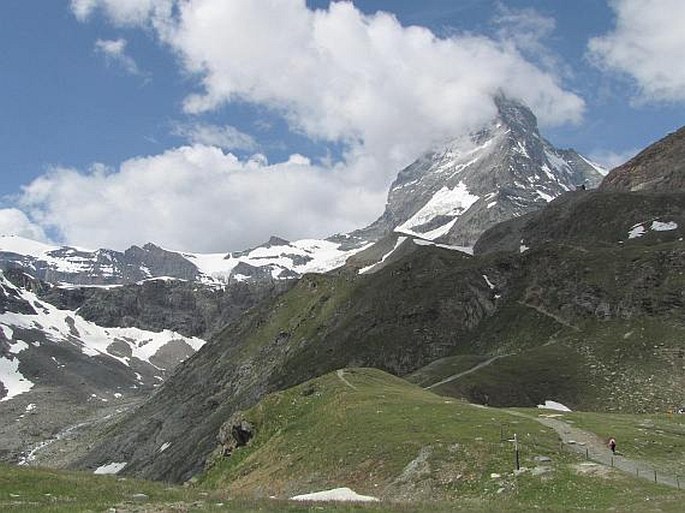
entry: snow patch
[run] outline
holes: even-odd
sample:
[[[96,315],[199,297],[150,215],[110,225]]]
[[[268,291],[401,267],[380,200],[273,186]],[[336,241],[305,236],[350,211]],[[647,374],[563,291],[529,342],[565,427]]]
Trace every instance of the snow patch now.
[[[2,325],[0,323],[0,332],[1,330],[3,334],[6,340],[12,340],[13,336],[13,330],[10,326]]]
[[[566,412],[571,412],[572,410],[566,406],[561,403],[555,401],[549,400],[545,400],[544,404],[538,405],[537,404],[537,408],[541,409],[545,409]]]
[[[631,239],[638,238],[642,236],[646,233],[646,230],[642,224],[639,224],[632,227],[628,234],[628,238]]]
[[[7,392],[6,396],[0,399],[0,402],[9,400],[16,396],[29,391],[35,384],[26,378],[18,371],[20,361],[16,358],[10,359],[4,357],[0,357],[0,380]]]
[[[435,243],[429,240],[425,240],[420,238],[412,238],[413,243],[419,246],[431,246],[449,250],[453,251],[457,251],[471,255],[473,255],[474,246],[457,246],[442,244]]]
[[[481,197],[471,194],[468,190],[465,182],[460,182],[457,186],[451,189],[445,186],[440,189],[420,210],[404,223],[395,229],[396,231],[433,239],[445,233],[450,230],[444,225],[438,230],[433,230],[430,238],[425,234],[418,234],[413,231],[414,228],[425,224],[438,216],[458,217],[467,211]]]
[[[538,195],[540,197],[544,200],[549,203],[550,202],[554,199],[554,197],[538,189],[535,191]]]
[[[20,340],[17,340],[16,342],[10,345],[9,352],[12,354],[17,354],[26,349],[28,349],[29,345],[25,342]]]
[[[669,222],[653,221],[651,225],[650,229],[654,231],[669,231],[674,230],[678,228],[678,224],[674,222]]]
[[[99,467],[92,473],[97,474],[105,475],[112,474],[116,474],[123,470],[127,463],[128,462],[112,462],[105,465]]]
[[[494,284],[490,281],[487,275],[483,274],[482,276],[487,284],[491,290],[495,289],[495,288]]]
[[[197,352],[206,342],[196,337],[186,337],[170,330],[164,330],[157,333],[134,328],[104,328],[84,319],[71,311],[58,309],[52,305],[42,301],[33,293],[21,288],[17,288],[4,278],[0,277],[0,282],[5,289],[11,289],[24,300],[36,307],[36,313],[31,315],[11,312],[0,313],[0,321],[5,325],[11,325],[15,328],[38,329],[44,332],[46,338],[56,343],[69,343],[77,346],[85,354],[89,356],[104,355],[115,359],[129,367],[131,359],[110,354],[107,349],[117,340],[131,347],[132,357],[150,363],[150,359],[163,347],[174,341],[183,341]],[[10,352],[17,353],[29,347],[25,342],[18,341],[10,347]]]
[[[370,496],[366,496],[358,494],[349,488],[344,487],[330,490],[295,496],[291,497],[291,500],[298,501],[342,501],[365,502],[379,502],[378,498]]]

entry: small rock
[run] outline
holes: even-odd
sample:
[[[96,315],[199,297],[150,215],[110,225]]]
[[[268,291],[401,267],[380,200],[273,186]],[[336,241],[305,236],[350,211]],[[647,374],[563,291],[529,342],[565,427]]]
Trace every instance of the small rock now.
[[[134,501],[144,502],[148,500],[149,498],[149,496],[145,494],[141,493],[138,493],[131,496]]]
[[[495,473],[491,473],[490,476],[492,479],[496,479],[501,478],[501,474]]]
[[[549,457],[545,456],[535,456],[533,459],[534,461],[542,463],[545,462],[550,462],[553,460]]]
[[[543,475],[548,473],[552,470],[550,467],[542,466],[536,466],[531,470],[531,474],[534,476],[538,476]]]

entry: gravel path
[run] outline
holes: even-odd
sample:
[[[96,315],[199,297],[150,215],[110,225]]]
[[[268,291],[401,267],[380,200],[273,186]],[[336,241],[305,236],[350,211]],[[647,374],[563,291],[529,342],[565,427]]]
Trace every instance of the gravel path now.
[[[635,476],[654,482],[656,469],[656,483],[680,488],[677,476],[663,473],[648,463],[623,456],[619,451],[614,456],[603,439],[593,433],[577,428],[558,418],[550,415],[533,416],[514,411],[504,410],[509,414],[534,420],[556,431],[566,447],[582,455],[587,455],[589,459],[600,464],[612,467]]]
[[[488,366],[497,360],[506,357],[511,356],[515,353],[507,353],[509,354],[498,355],[478,364],[471,368],[456,374],[450,376],[440,381],[426,387],[425,386],[425,390],[429,390],[431,389],[452,381]]]

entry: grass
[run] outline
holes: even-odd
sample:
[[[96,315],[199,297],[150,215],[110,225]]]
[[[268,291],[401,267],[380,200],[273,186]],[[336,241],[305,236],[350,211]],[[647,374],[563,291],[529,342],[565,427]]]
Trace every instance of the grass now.
[[[459,397],[466,397],[475,402],[497,406],[504,406],[514,404],[525,406],[534,406],[549,398],[574,405],[580,401],[587,386],[583,376],[583,359],[577,352],[559,343],[555,343],[535,348],[497,360],[488,366],[437,387],[435,391],[440,394]]]
[[[335,372],[290,389],[270,395],[244,414],[256,428],[256,437],[229,458],[222,458],[192,486],[184,487],[106,476],[32,468],[0,466],[0,512],[53,512],[118,511],[138,513],[228,511],[235,513],[260,512],[418,513],[481,512],[497,511],[515,513],[542,511],[553,513],[581,511],[661,512],[680,513],[685,493],[661,486],[603,467],[596,476],[578,473],[581,460],[568,451],[560,451],[556,433],[531,419],[515,417],[502,410],[481,407],[436,395],[383,372],[371,369],[348,369],[341,377]],[[572,413],[565,417],[587,430],[611,430],[625,449],[633,451],[627,439],[650,422],[663,451],[650,453],[656,462],[670,452],[682,461],[683,445],[667,449],[667,442],[682,438],[680,418],[663,416],[619,415]],[[359,493],[380,497],[383,502],[365,505],[295,503],[285,500],[291,495],[347,486]],[[519,436],[522,473],[514,473],[513,445],[508,440],[515,432]],[[149,499],[138,503],[133,496],[142,493]],[[537,463],[539,455],[550,458],[549,463]]]
[[[166,505],[171,508],[173,504],[182,503],[189,504],[202,501],[208,504],[221,502],[221,494],[201,495],[199,491],[180,487],[170,487],[165,484],[127,479],[123,480],[113,476],[98,476],[82,472],[74,472],[2,465],[0,469],[0,512],[33,512],[68,513],[82,511],[103,511],[121,504],[136,502],[133,496],[137,494],[146,494],[150,499],[144,502]]]
[[[291,495],[347,486],[359,493],[392,502],[363,508],[368,511],[463,511],[494,511],[545,511],[604,510],[611,506],[620,511],[650,511],[655,504],[663,511],[680,511],[685,494],[606,469],[601,476],[581,475],[576,469],[581,460],[567,451],[560,451],[557,434],[531,419],[515,418],[505,412],[440,397],[379,371],[368,369],[346,370],[344,376],[355,389],[347,385],[334,373],[285,391],[270,395],[245,415],[256,427],[257,435],[247,447],[240,448],[230,458],[218,460],[201,480],[201,486],[210,490],[222,489],[239,496],[274,496],[285,498]],[[528,469],[518,476],[513,473],[514,457],[512,443],[506,440],[514,431],[519,435],[521,454],[521,464]],[[549,456],[548,469],[540,475],[533,475],[537,456]]]

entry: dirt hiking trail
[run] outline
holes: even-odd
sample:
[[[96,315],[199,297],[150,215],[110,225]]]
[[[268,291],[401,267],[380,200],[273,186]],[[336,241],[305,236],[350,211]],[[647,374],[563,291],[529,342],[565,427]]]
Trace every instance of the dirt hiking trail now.
[[[669,486],[679,488],[678,480],[675,475],[669,475],[664,472],[660,472],[655,466],[645,462],[623,456],[619,451],[614,455],[604,440],[594,433],[577,428],[562,420],[552,413],[535,416],[509,410],[503,410],[511,415],[534,420],[556,431],[560,437],[565,447],[580,454],[588,456],[589,460],[608,466],[612,466],[619,470],[650,481]]]

